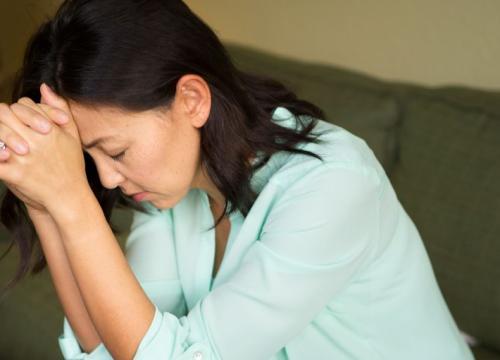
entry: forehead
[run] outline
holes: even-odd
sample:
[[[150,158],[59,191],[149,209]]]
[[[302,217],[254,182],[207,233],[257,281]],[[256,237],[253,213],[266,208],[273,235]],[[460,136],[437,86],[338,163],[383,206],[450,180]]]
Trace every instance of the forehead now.
[[[69,101],[69,106],[80,135],[80,138],[83,144],[88,144],[102,137],[107,137],[109,142],[138,133],[138,129],[134,129],[138,126],[144,127],[152,123],[147,120],[157,116],[157,112],[150,111],[140,112],[132,112],[112,107],[83,105],[78,103]]]
[[[116,126],[122,125],[135,115],[134,113],[128,113],[120,109],[110,107],[98,106],[89,106],[73,102],[68,102],[74,119],[78,127],[109,126],[111,125]]]

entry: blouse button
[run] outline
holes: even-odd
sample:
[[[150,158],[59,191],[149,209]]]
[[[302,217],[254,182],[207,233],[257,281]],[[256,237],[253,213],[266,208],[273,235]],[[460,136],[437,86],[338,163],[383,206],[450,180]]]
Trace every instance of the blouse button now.
[[[201,360],[203,359],[203,355],[201,351],[196,351],[193,355],[193,359],[196,360]]]

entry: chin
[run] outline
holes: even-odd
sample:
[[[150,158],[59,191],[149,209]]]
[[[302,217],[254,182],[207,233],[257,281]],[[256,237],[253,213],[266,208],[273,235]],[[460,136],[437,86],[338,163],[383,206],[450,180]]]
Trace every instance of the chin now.
[[[179,201],[180,200],[175,201],[163,199],[158,199],[154,200],[150,200],[150,203],[158,209],[169,209],[174,207]]]

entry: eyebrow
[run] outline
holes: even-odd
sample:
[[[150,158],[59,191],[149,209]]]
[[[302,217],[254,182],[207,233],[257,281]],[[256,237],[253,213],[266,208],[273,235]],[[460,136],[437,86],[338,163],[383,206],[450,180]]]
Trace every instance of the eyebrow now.
[[[110,136],[105,136],[96,139],[87,144],[83,144],[83,146],[86,150],[87,149],[94,147],[100,143],[109,141],[109,140],[113,138]]]

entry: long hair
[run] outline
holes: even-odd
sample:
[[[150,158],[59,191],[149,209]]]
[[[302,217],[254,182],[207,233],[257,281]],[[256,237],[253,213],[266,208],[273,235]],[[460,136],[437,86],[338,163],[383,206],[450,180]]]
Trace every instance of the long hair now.
[[[177,81],[185,74],[197,74],[207,82],[211,93],[211,109],[208,120],[201,129],[201,163],[207,174],[226,199],[223,213],[216,221],[215,226],[228,214],[237,209],[246,216],[257,196],[249,184],[252,174],[266,163],[274,152],[283,151],[300,153],[323,160],[319,155],[295,147],[298,143],[322,141],[311,133],[319,118],[325,118],[323,111],[314,104],[300,99],[282,84],[272,79],[240,71],[234,66],[228,53],[214,32],[180,0],[65,0],[53,17],[45,21],[29,40],[21,69],[17,72],[12,97],[13,103],[26,96],[40,103],[39,87],[43,81],[62,97],[88,106],[109,106],[130,111],[141,111],[168,107],[175,95]],[[0,208],[0,219],[12,235],[11,244],[0,260],[16,244],[20,254],[20,262],[15,276],[4,289],[8,290],[29,272],[36,274],[47,266],[37,235],[24,204],[7,188]],[[132,208],[141,211],[147,210],[117,189],[106,189],[101,185],[96,167],[91,157],[85,153],[86,177],[115,235],[118,231],[111,223],[111,215],[114,207]],[[271,121],[272,112],[279,106],[283,106],[294,114],[302,125],[301,131],[283,127]],[[264,155],[253,165],[245,160],[258,153]]]

